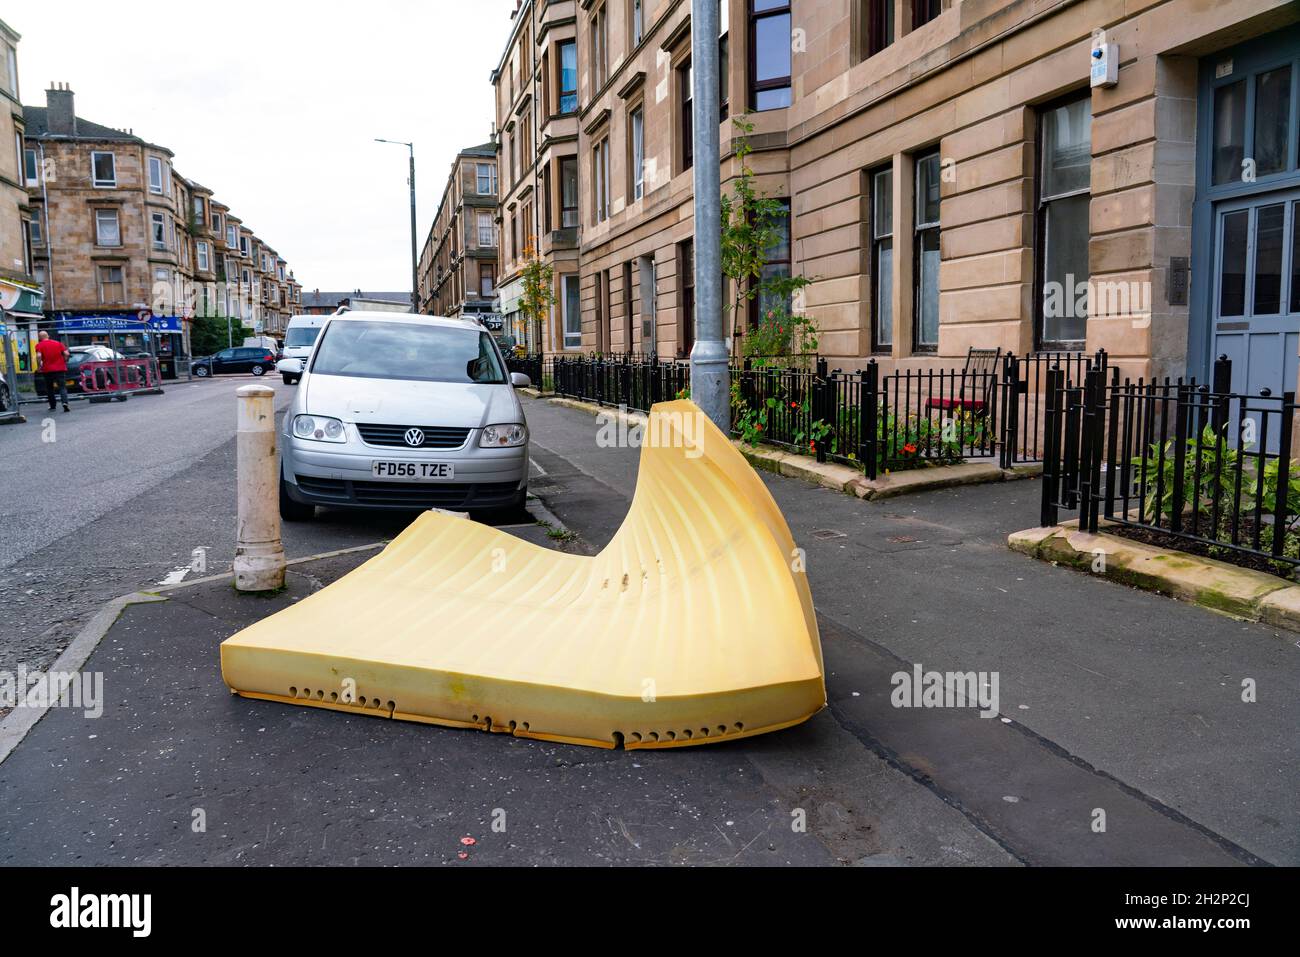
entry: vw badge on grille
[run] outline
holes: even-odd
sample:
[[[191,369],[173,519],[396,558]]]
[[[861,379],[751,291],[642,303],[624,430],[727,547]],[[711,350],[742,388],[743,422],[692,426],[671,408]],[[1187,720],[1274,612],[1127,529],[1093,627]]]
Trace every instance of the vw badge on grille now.
[[[425,435],[423,431],[417,428],[411,428],[406,431],[404,437],[407,444],[412,447],[418,447],[423,445],[425,441]]]

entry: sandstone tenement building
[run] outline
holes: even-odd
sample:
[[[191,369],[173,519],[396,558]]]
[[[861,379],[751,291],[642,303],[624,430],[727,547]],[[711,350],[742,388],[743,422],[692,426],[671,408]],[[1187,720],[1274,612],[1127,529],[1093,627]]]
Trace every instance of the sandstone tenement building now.
[[[810,277],[801,308],[818,323],[821,353],[848,369],[875,357],[888,369],[959,364],[972,345],[1013,351],[1105,349],[1126,375],[1207,375],[1214,355],[1233,357],[1234,390],[1295,390],[1300,342],[1300,5],[1272,0],[721,0],[723,186],[736,173],[733,119],[744,116],[759,188],[788,207],[787,240],[772,250],[768,269]],[[693,340],[690,7],[688,0],[569,0],[519,5],[495,82],[500,133],[503,311],[522,248],[532,239],[556,269],[556,306],[538,344],[548,351],[607,351],[687,355]],[[756,315],[744,308],[724,321],[738,351]],[[1116,61],[1115,83],[1105,84],[1104,65]],[[1100,59],[1104,74],[1092,85],[1092,65]]]
[[[423,247],[418,266],[420,312],[441,316],[471,315],[481,317],[495,327],[498,321],[493,314],[496,291],[498,257],[497,192],[498,175],[495,143],[488,143],[462,150],[454,160],[428,236]]]

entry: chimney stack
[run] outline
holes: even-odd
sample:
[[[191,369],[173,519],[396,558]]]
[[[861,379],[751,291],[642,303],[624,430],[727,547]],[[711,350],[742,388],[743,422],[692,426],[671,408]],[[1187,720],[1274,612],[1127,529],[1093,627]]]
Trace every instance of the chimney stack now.
[[[49,133],[58,135],[75,136],[77,132],[74,105],[74,93],[67,83],[54,85],[46,91],[47,107],[47,125]]]

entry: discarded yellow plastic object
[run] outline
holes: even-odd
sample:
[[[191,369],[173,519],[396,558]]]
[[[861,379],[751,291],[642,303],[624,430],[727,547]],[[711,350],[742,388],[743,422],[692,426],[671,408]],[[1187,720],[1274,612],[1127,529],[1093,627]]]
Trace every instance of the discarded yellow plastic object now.
[[[805,721],[826,704],[821,650],[809,585],[788,527],[767,489],[729,440],[688,400],[655,405],[645,432],[637,487],[629,513],[611,542],[594,558],[552,551],[449,513],[426,512],[372,560],[316,594],[236,634],[221,646],[222,677],[233,690],[248,697],[601,747],[656,748],[703,744],[773,731]]]

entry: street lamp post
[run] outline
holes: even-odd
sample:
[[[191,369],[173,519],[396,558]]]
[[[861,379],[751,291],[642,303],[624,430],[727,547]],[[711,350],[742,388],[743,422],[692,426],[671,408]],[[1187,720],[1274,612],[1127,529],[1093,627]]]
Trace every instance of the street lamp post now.
[[[692,95],[695,300],[696,340],[690,355],[692,399],[724,435],[729,434],[729,355],[723,336],[721,275],[721,238],[719,130],[719,5],[717,0],[692,0],[691,22],[693,83]]]
[[[418,274],[415,171],[413,143],[379,138],[375,138],[376,142],[407,146],[409,154],[409,175],[411,250],[411,278],[412,286],[411,291],[412,313],[419,313],[418,288]]]

